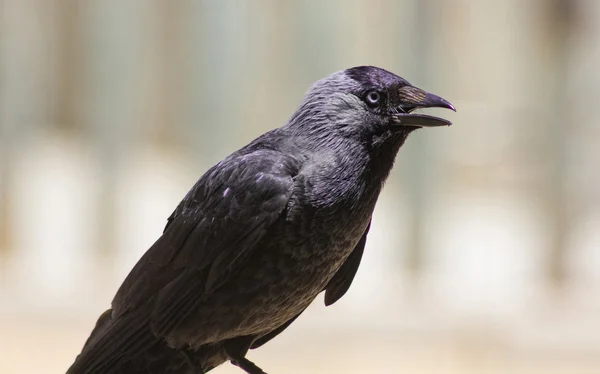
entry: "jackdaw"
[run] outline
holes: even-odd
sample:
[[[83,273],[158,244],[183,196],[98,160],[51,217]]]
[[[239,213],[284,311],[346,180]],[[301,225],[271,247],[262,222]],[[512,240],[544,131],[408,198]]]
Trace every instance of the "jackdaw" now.
[[[203,374],[228,360],[250,374],[265,373],[246,357],[247,350],[261,346],[286,329],[323,290],[325,305],[332,305],[346,293],[359,266],[377,199],[392,168],[397,152],[411,132],[419,128],[451,125],[449,121],[429,115],[410,113],[417,108],[440,107],[455,110],[448,101],[413,86],[403,78],[377,67],[360,66],[337,72],[315,83],[286,124],[261,136],[209,169],[192,188],[169,218],[162,235],[139,260],[114,297],[112,308],[103,313],[68,374],[116,373],[141,374],[162,373]]]

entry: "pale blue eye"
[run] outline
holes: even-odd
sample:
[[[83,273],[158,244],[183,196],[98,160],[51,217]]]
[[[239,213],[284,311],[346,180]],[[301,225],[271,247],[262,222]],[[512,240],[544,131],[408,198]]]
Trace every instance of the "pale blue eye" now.
[[[381,98],[381,96],[379,92],[375,91],[370,91],[366,96],[366,100],[368,104],[373,105],[374,105],[378,104]]]

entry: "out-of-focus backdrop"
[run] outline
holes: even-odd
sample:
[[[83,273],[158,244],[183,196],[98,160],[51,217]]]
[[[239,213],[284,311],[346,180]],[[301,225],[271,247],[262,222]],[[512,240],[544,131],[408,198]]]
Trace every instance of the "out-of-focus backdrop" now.
[[[337,70],[366,64],[384,67],[453,102],[459,111],[442,113],[455,123],[454,127],[414,132],[400,152],[394,172],[377,207],[363,262],[349,294],[331,308],[324,308],[321,297],[289,330],[249,356],[272,373],[599,373],[600,367],[600,1],[588,0],[509,0],[239,1],[1,0],[0,11],[0,373],[64,373],[130,268],[161,232],[168,216],[198,177],[214,163],[267,130],[284,124],[312,82]],[[237,369],[225,364],[214,373],[240,373]]]

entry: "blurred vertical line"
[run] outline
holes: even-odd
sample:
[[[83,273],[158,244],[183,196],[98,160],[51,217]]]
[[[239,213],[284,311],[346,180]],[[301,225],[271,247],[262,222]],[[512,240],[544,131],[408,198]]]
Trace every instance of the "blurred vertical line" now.
[[[177,103],[181,102],[181,91],[177,86],[183,77],[178,75],[181,70],[181,64],[180,23],[185,10],[181,2],[171,2],[155,0],[158,21],[157,44],[157,52],[155,56],[158,65],[157,72],[158,76],[157,81],[158,89],[154,90],[156,95],[153,105],[161,110],[154,119],[155,130],[152,135],[153,142],[161,147],[168,147],[182,142],[182,122],[178,115]]]
[[[136,133],[136,140],[146,143],[161,150],[171,147],[177,142],[182,140],[181,121],[177,116],[177,103],[181,101],[181,91],[176,85],[181,77],[177,75],[181,70],[180,22],[185,10],[184,2],[167,2],[159,0],[151,0],[140,7],[144,14],[141,17],[139,35],[136,41],[139,52],[135,57],[135,65],[140,66],[136,73],[140,75],[138,85],[144,88],[139,91],[139,111],[136,115],[135,120],[139,126],[139,137]]]
[[[6,56],[8,52],[6,46],[6,36],[5,3],[4,0],[0,4],[0,290],[4,283],[3,274],[7,274],[4,270],[5,259],[8,257],[9,250],[11,246],[10,230],[10,218],[11,214],[9,194],[9,164],[12,149],[11,144],[8,138],[9,133],[6,109],[7,102],[6,95],[7,97],[6,86],[4,80],[6,65],[5,67]]]
[[[99,164],[97,174],[101,184],[96,202],[96,217],[95,252],[105,258],[113,258],[116,251],[117,239],[117,196],[122,164],[128,151],[137,139],[133,137],[139,129],[139,119],[136,105],[142,94],[134,89],[139,87],[139,75],[143,71],[140,59],[140,23],[144,21],[148,11],[140,2],[122,2],[115,0],[107,0],[99,2],[80,2],[79,23],[80,42],[77,47],[82,57],[81,104],[83,125],[96,151]]]
[[[58,61],[56,42],[59,37],[56,32],[57,8],[57,0],[44,2],[9,0],[5,0],[0,3],[0,260],[8,257],[8,253],[19,240],[14,232],[15,198],[21,191],[17,191],[14,183],[16,173],[27,173],[29,170],[15,170],[12,163],[22,155],[22,147],[30,139],[32,134],[43,133],[54,125],[54,115],[56,107],[56,69]]]
[[[121,150],[117,144],[112,144],[110,135],[106,134],[113,126],[100,122],[106,114],[102,112],[110,109],[102,106],[107,104],[109,100],[106,98],[96,97],[94,90],[98,89],[99,74],[94,72],[94,68],[98,69],[98,61],[103,61],[108,58],[100,54],[109,52],[106,47],[102,48],[102,44],[94,39],[102,39],[96,34],[106,33],[108,29],[94,28],[92,25],[99,21],[91,19],[81,19],[81,26],[86,30],[80,30],[82,37],[81,44],[77,46],[84,56],[83,67],[86,71],[82,81],[83,90],[82,95],[85,102],[82,106],[85,118],[84,122],[87,127],[87,134],[91,137],[90,142],[96,146],[100,161],[98,173],[101,184],[96,204],[96,221],[99,225],[96,229],[93,252],[100,256],[108,256],[113,255],[116,249],[116,227],[114,223],[116,208],[117,163],[119,162]],[[84,46],[98,44],[98,48],[94,48],[94,52],[98,49],[101,53],[94,53],[90,49],[86,50]],[[87,9],[86,16],[91,18],[92,13]],[[93,18],[101,18],[95,11]],[[118,115],[118,109],[111,109],[117,111],[114,115]],[[88,3],[85,8],[92,7]]]
[[[546,4],[548,13],[546,20],[544,34],[548,36],[547,42],[550,49],[550,58],[546,63],[551,72],[543,77],[552,77],[551,86],[551,96],[553,112],[550,116],[549,130],[543,131],[549,138],[550,146],[548,147],[549,153],[546,158],[548,169],[546,188],[543,188],[547,210],[550,214],[549,247],[547,269],[547,275],[551,284],[559,288],[564,285],[566,275],[566,262],[568,246],[567,242],[569,233],[572,226],[572,212],[568,205],[567,184],[567,146],[570,133],[568,126],[572,125],[567,122],[568,111],[570,107],[567,103],[566,87],[568,86],[569,46],[570,32],[575,27],[574,20],[576,2],[568,0],[552,0]]]
[[[11,164],[18,154],[19,148],[35,128],[44,123],[46,111],[44,90],[48,85],[47,66],[53,61],[48,61],[49,56],[43,53],[48,40],[45,31],[48,19],[43,11],[49,9],[41,5],[41,12],[32,1],[4,0],[0,2],[0,274],[7,274],[2,269],[12,251],[16,240],[13,229],[14,210],[14,171]]]
[[[413,134],[407,154],[407,168],[408,174],[407,183],[408,189],[409,225],[405,265],[411,281],[418,282],[422,272],[425,253],[425,232],[428,206],[427,202],[432,192],[431,186],[434,172],[432,168],[435,155],[435,147],[427,143],[423,137]],[[420,87],[427,87],[431,80],[432,69],[429,62],[432,57],[432,35],[436,35],[436,27],[438,23],[433,21],[436,16],[432,10],[434,3],[430,0],[415,0],[413,6],[415,10],[415,16],[412,24],[411,35],[413,39],[414,53],[413,62],[415,66],[413,77],[410,81],[419,82]]]
[[[81,36],[79,23],[80,19],[79,11],[80,2],[76,0],[55,0],[56,25],[59,29],[57,34],[59,55],[56,74],[58,78],[57,87],[57,97],[55,100],[56,106],[54,123],[60,129],[68,133],[76,131],[80,126],[80,121],[77,110],[79,106],[80,69],[81,63],[79,45]]]
[[[238,94],[246,99],[238,102],[245,125],[239,129],[238,134],[245,142],[256,137],[257,133],[261,133],[281,124],[286,120],[289,113],[285,104],[289,102],[290,88],[296,81],[297,75],[288,73],[294,71],[293,60],[293,43],[290,43],[291,28],[289,25],[294,14],[290,8],[296,3],[273,0],[265,0],[248,7],[246,16],[247,22],[245,37],[246,42],[246,58],[243,65],[243,72],[244,80],[238,89]],[[280,121],[273,121],[276,117]],[[277,91],[277,95],[272,94]]]
[[[251,48],[246,37],[247,19],[249,3],[244,1],[219,2],[215,1],[185,1],[185,47],[189,52],[185,67],[186,80],[183,82],[186,101],[183,108],[186,118],[184,119],[188,141],[206,165],[213,164],[230,152],[222,145],[231,145],[237,138],[237,127],[243,126],[243,117],[239,108],[242,103],[239,99],[240,86],[246,83],[245,75],[249,73],[241,68],[245,65],[239,61],[245,61],[248,57],[247,51]]]
[[[292,2],[292,13],[301,21],[292,23],[289,31],[290,35],[297,43],[295,50],[294,63],[295,70],[300,76],[308,77],[310,82],[332,73],[327,65],[323,63],[323,55],[328,55],[328,63],[336,63],[337,58],[344,52],[340,50],[338,37],[340,27],[339,23],[340,19],[335,16],[339,8],[343,8],[339,1],[321,2],[320,12],[313,11],[314,7],[314,2]],[[307,24],[310,27],[299,27]]]

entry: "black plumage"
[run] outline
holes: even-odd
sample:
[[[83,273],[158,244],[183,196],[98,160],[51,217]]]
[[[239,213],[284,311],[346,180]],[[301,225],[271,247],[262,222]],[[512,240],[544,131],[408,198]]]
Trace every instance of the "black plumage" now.
[[[325,291],[325,305],[333,304],[347,292],[360,263],[377,198],[392,167],[398,150],[410,132],[420,127],[450,125],[447,120],[410,112],[415,108],[437,106],[454,109],[447,101],[412,86],[405,80],[385,70],[373,67],[357,67],[333,74],[313,86],[296,112],[285,126],[268,132],[214,166],[198,181],[169,218],[163,234],[138,262],[119,289],[109,310],[102,315],[81,353],[69,370],[69,374],[98,373],[204,373],[228,360],[250,373],[264,373],[245,357],[248,349],[261,346],[283,331],[298,317],[320,292]]]

